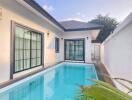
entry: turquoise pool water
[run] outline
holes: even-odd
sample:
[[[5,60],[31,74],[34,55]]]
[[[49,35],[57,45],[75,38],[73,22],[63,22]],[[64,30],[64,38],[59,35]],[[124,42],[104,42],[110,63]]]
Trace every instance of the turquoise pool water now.
[[[7,90],[1,93],[0,94],[0,100],[73,100],[78,92],[79,90],[79,86],[77,85],[91,85],[95,84],[91,82],[86,79],[97,79],[97,77],[94,65],[83,64],[75,63],[67,63],[65,64],[60,64],[51,69],[50,70],[40,74],[40,75],[35,76],[32,78],[26,81]]]

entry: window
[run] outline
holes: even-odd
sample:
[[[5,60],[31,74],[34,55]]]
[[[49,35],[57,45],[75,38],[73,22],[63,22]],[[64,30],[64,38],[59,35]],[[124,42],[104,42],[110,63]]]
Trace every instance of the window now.
[[[15,47],[14,53],[15,57],[14,68],[14,73],[26,70],[32,68],[42,65],[42,46],[41,48],[42,44],[42,35],[39,33],[28,28],[22,27],[24,26],[16,25],[15,28],[15,45],[14,43]]]
[[[55,52],[58,53],[59,53],[59,38],[55,38]]]

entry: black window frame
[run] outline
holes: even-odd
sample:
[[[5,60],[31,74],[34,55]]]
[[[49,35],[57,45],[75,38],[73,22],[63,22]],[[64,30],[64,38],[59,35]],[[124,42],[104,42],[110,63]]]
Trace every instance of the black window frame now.
[[[56,37],[55,38],[55,52],[58,53],[59,53],[60,49],[60,39]]]
[[[66,58],[66,43],[67,41],[73,41],[74,42],[74,41],[83,41],[83,59],[82,60],[76,60],[75,59],[73,61],[84,61],[85,62],[85,38],[77,38],[77,39],[64,39],[64,60],[71,60]],[[76,50],[74,49],[74,50]],[[74,47],[75,48],[75,47]],[[75,51],[74,52],[75,52]]]
[[[13,74],[27,70],[37,67],[41,66],[44,67],[44,45],[43,41],[44,37],[44,33],[31,28],[24,25],[18,23],[14,21],[11,21],[11,55],[10,59],[11,57],[11,62],[10,75],[10,79],[14,78],[13,77]],[[16,35],[15,37],[16,33],[15,34],[16,29],[15,31],[16,27],[18,27],[29,30],[31,32],[33,32],[40,35],[41,37],[41,39],[40,44],[41,42],[40,47],[41,45],[40,49],[41,47],[40,52],[41,52],[40,55],[40,64],[36,66],[31,66],[31,58],[32,60],[31,55],[31,50],[32,50],[30,46],[30,68],[24,69],[24,68],[23,66],[23,70],[17,71],[15,71],[15,51],[16,53],[15,48],[15,41]],[[30,45],[31,47],[31,44]]]

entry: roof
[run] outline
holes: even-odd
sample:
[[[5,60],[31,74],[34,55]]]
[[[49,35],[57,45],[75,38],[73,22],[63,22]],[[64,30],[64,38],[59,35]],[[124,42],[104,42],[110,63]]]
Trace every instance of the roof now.
[[[37,3],[33,0],[24,0],[25,2],[33,8],[40,13],[49,20],[56,25],[62,29],[62,30],[67,31],[73,31],[88,30],[96,29],[100,29],[103,27],[101,25],[93,24],[94,23],[89,23],[77,21],[64,21],[59,23],[55,18],[54,18],[46,11]]]
[[[24,0],[26,3],[36,10],[40,13],[45,17],[56,25],[60,27],[60,28],[64,30],[64,29],[60,24],[57,20],[56,22],[56,19],[55,19],[46,11],[36,2],[33,0]]]
[[[85,22],[78,21],[72,20],[68,21],[63,21],[59,23],[67,30],[65,31],[69,31],[82,30],[89,30],[96,29],[100,29],[104,26],[96,24],[88,22],[89,23]]]

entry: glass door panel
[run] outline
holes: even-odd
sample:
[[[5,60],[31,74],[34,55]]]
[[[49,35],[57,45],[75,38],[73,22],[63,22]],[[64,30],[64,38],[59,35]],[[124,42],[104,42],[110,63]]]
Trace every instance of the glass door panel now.
[[[72,41],[67,41],[66,44],[66,59],[69,60],[73,60],[74,58],[74,42]]]
[[[84,61],[84,40],[80,39],[82,40],[65,40],[65,60],[73,60],[80,61]]]
[[[84,49],[84,44],[82,40],[78,41],[75,41],[75,60],[77,60],[82,61],[84,58],[84,51],[83,47]]]

